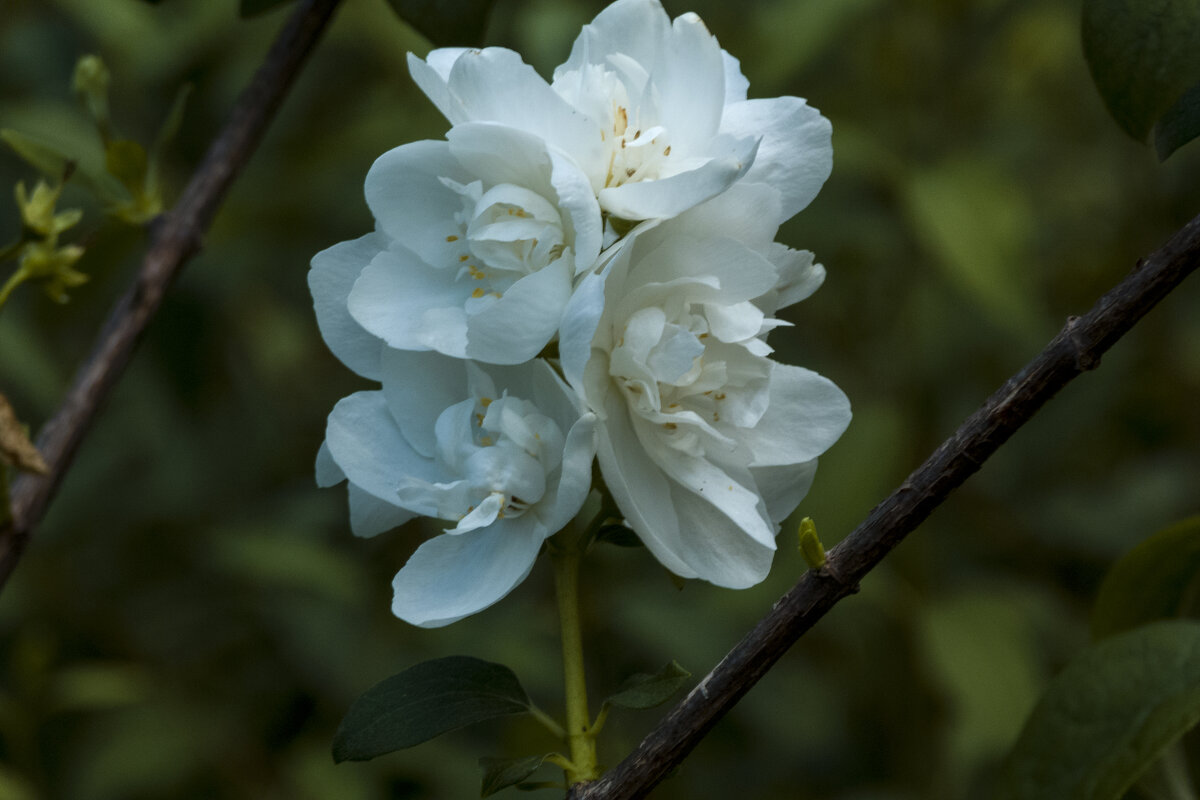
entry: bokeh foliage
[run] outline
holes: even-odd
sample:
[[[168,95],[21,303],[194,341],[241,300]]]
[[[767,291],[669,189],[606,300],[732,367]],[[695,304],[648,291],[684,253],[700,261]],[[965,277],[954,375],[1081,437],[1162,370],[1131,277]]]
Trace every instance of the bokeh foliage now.
[[[543,753],[554,745],[532,720],[493,723],[366,763],[333,764],[329,742],[350,702],[375,682],[421,660],[460,653],[510,665],[540,707],[561,708],[556,618],[546,565],[499,606],[441,631],[415,630],[389,616],[390,577],[425,534],[420,524],[365,542],[348,534],[343,492],[316,490],[311,467],[326,415],[338,398],[365,386],[328,354],[317,333],[304,278],[312,253],[370,228],[361,182],[374,156],[407,140],[440,137],[447,126],[407,78],[403,54],[429,47],[379,0],[348,0],[188,270],[174,288],[0,603],[0,798],[457,798],[477,795],[476,757]],[[671,14],[696,10],[743,65],[753,96],[804,95],[834,122],[835,173],[812,206],[784,228],[782,241],[814,250],[830,272],[825,288],[789,313],[797,327],[772,334],[782,360],[817,369],[841,385],[854,403],[855,423],[828,455],[799,514],[813,516],[827,546],[845,534],[983,399],[1058,329],[1200,208],[1200,145],[1188,144],[1163,165],[1110,121],[1082,60],[1077,0],[756,0],[739,3],[666,1]],[[873,800],[981,797],[1043,685],[1088,639],[1087,613],[1107,564],[1140,539],[1198,510],[1200,478],[1200,287],[1193,278],[1117,346],[1097,372],[1079,379],[785,658],[654,797]],[[112,69],[112,107],[127,136],[149,140],[183,82],[195,84],[182,128],[162,166],[168,200],[193,168],[288,11],[239,19],[237,0],[0,0],[0,126],[52,137],[66,148],[92,148],[89,124],[68,90],[75,59],[97,52]],[[590,560],[584,585],[591,687],[596,698],[672,659],[702,675],[805,569],[792,526],[781,537],[776,567],[764,586],[738,593],[693,583],[678,591],[644,551],[603,546]],[[31,291],[16,295],[0,315],[0,389],[35,427],[51,413],[108,307],[136,266],[145,237],[107,223],[79,187],[68,186],[63,204],[84,208],[87,283],[62,307]],[[484,41],[516,48],[547,75],[602,2],[499,0]],[[614,712],[600,747],[611,764],[642,735],[660,712]],[[0,153],[0,188],[36,177],[17,158]],[[0,242],[16,235],[16,206],[0,205]]]

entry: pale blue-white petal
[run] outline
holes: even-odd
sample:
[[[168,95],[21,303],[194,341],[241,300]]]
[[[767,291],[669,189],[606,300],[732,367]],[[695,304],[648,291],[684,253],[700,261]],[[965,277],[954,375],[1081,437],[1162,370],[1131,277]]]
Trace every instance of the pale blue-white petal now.
[[[466,356],[485,363],[514,364],[525,362],[537,355],[553,337],[557,330],[570,294],[574,265],[564,258],[520,279],[505,291],[501,297],[478,313],[468,317]]]
[[[621,53],[649,67],[662,46],[670,25],[670,19],[657,0],[617,0],[606,7],[584,28],[574,42],[568,59],[554,71],[553,79],[557,81],[570,72],[577,72],[586,64],[607,64],[610,55]]]
[[[722,192],[744,175],[754,161],[758,142],[753,137],[727,138],[715,143],[715,151],[707,154],[712,156],[709,161],[696,168],[656,180],[634,182],[602,189],[598,196],[602,208],[615,216],[632,220],[672,217]]]
[[[402,434],[386,405],[386,399],[381,391],[362,391],[344,398],[336,404],[327,421],[326,441],[330,454],[351,482],[377,498],[398,502],[395,490],[405,475],[432,482],[446,478],[431,460],[423,457],[414,450]]]
[[[802,99],[793,97],[749,100],[727,106],[721,126],[722,132],[738,136],[762,137],[754,164],[746,174],[745,181],[767,183],[778,189],[783,197],[781,222],[796,214],[811,202],[831,173],[833,153],[831,141],[832,127],[829,121]]]
[[[725,75],[725,105],[746,100],[749,86],[749,82],[741,70],[739,60],[723,50],[722,51]]]
[[[500,520],[485,528],[456,535],[440,535],[422,544],[394,578],[392,611],[398,617],[414,625],[429,628],[444,626],[489,607],[506,595],[529,574],[546,534],[524,516],[510,520]]]
[[[408,441],[419,454],[433,459],[436,447],[435,423],[445,409],[467,397],[466,373],[463,361],[433,351],[410,351],[385,348],[381,359],[383,391],[390,411]]]
[[[775,364],[771,374],[769,406],[755,428],[742,431],[742,440],[753,454],[752,467],[773,466],[808,461],[817,457],[833,445],[849,425],[851,414],[848,398],[834,383],[814,372],[797,366]]]
[[[592,341],[604,309],[607,270],[601,274],[589,273],[582,278],[566,305],[560,325],[559,352],[564,375],[572,387],[579,391],[583,388],[584,367],[591,356]]]
[[[672,147],[678,154],[702,155],[719,129],[725,102],[725,64],[717,41],[697,15],[689,12],[675,19],[650,71],[650,80],[656,89],[659,100],[660,122],[670,132]]]
[[[460,101],[452,95],[448,87],[449,76],[454,63],[466,50],[466,48],[443,48],[432,50],[424,61],[420,59],[410,52],[406,56],[411,75],[414,81],[453,126],[469,119]]]
[[[593,471],[592,467],[597,445],[598,420],[594,414],[586,413],[580,417],[568,431],[564,446],[558,481],[551,486],[537,507],[526,513],[535,513],[542,523],[552,534],[565,527],[581,509],[591,489]]]
[[[565,218],[570,228],[569,233],[573,239],[573,252],[575,263],[574,273],[578,275],[595,265],[603,243],[603,222],[599,205],[589,179],[572,159],[556,150],[551,150],[552,168],[552,184]]]
[[[401,248],[394,247],[377,256],[363,271],[350,293],[348,306],[354,319],[367,330],[383,339],[391,348],[420,350],[433,349],[458,358],[466,356],[466,314],[462,307],[468,291],[456,282],[453,269],[435,269]]]
[[[682,532],[680,556],[686,560],[691,571],[697,576],[718,586],[735,589],[743,589],[760,583],[769,572],[774,553],[774,543],[765,544],[750,537],[735,523],[721,513],[713,513],[712,506],[696,495],[677,485],[673,485],[669,501],[676,510]]]
[[[779,274],[779,281],[773,292],[755,302],[769,315],[773,315],[778,310],[805,299],[810,296],[823,284],[826,274],[824,266],[814,262],[813,252],[795,250],[775,242],[768,251],[768,258],[777,267]]]
[[[779,524],[792,513],[809,491],[816,474],[818,459],[795,464],[767,467],[752,467],[750,470],[766,505],[767,512],[772,521]]]
[[[468,252],[461,224],[454,216],[464,210],[461,196],[441,182],[446,178],[465,185],[476,179],[470,172],[463,168],[451,153],[449,143],[442,141],[419,141],[400,146],[381,155],[372,165],[365,180],[364,191],[367,202],[382,231],[432,266],[455,265],[459,256]]]
[[[415,513],[371,494],[351,482],[348,486],[348,494],[350,517],[350,527],[353,534],[360,537],[371,537],[393,529],[415,517]]]
[[[669,230],[671,235],[704,239],[712,238],[714,234],[737,241],[756,251],[764,252],[770,249],[777,233],[782,213],[781,194],[774,187],[761,183],[749,183],[741,179],[713,198],[682,213],[670,222]]]
[[[374,380],[379,378],[379,360],[382,343],[380,339],[367,331],[351,317],[347,305],[348,296],[355,281],[368,263],[387,246],[387,238],[378,233],[371,233],[354,240],[342,242],[318,253],[313,257],[308,275],[308,283],[313,297],[318,326],[325,341],[334,355],[359,375]]]
[[[315,471],[317,487],[327,488],[335,485],[346,479],[345,474],[334,460],[326,443],[322,441],[315,462]]]

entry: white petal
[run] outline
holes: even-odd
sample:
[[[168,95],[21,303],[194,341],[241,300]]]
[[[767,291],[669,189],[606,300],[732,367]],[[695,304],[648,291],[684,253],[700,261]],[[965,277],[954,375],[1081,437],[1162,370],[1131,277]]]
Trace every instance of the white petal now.
[[[814,263],[814,254],[809,251],[797,251],[775,242],[769,250],[768,258],[779,270],[779,282],[772,293],[756,302],[769,315],[773,315],[777,310],[803,300],[810,296],[823,284],[826,274],[825,268],[820,264]]]
[[[389,250],[381,253],[364,269],[349,296],[349,309],[355,320],[367,330],[382,338],[389,346],[401,349],[432,349],[456,357],[466,357],[466,314],[462,307],[467,291],[456,283],[454,271],[433,268],[402,248],[394,246]]]
[[[711,238],[716,231],[721,237],[733,239],[756,251],[764,252],[772,246],[782,217],[781,194],[768,184],[752,183],[741,180],[709,200],[684,212],[670,222],[671,235],[704,239]]]
[[[743,431],[742,440],[753,454],[755,467],[791,464],[814,459],[828,449],[846,429],[851,419],[850,404],[844,393],[832,382],[812,371],[791,365],[775,364],[771,376],[769,406],[755,428]]]
[[[718,586],[736,589],[748,588],[761,582],[769,572],[774,553],[774,544],[767,545],[749,537],[738,525],[723,515],[712,513],[712,507],[702,499],[675,484],[670,495],[670,503],[676,508],[684,540],[681,555],[687,559],[688,565],[697,576]]]
[[[379,233],[371,233],[357,239],[340,243],[320,252],[313,257],[308,275],[308,283],[313,297],[318,326],[324,339],[334,355],[359,375],[374,380],[379,378],[379,360],[382,343],[380,339],[367,331],[351,317],[347,305],[348,296],[355,281],[368,263],[387,246],[387,239]]]
[[[811,202],[831,173],[832,165],[831,123],[799,97],[748,100],[727,106],[720,131],[737,136],[762,136],[754,164],[746,174],[745,181],[766,183],[778,189],[783,196],[782,221],[796,214]]]
[[[415,513],[371,494],[351,482],[348,486],[348,495],[350,515],[350,526],[353,534],[360,537],[371,537],[393,529],[417,516]]]
[[[632,220],[672,217],[724,191],[747,171],[754,161],[757,142],[753,137],[720,140],[720,147],[710,160],[698,168],[655,180],[634,182],[602,189],[599,194],[601,208],[616,216]]]
[[[566,304],[571,295],[573,264],[564,258],[518,280],[495,302],[467,319],[467,335],[466,356],[486,363],[513,364],[525,362],[537,355],[556,333]]]
[[[467,384],[463,361],[430,351],[409,351],[386,348],[381,358],[383,390],[389,409],[406,439],[419,454],[433,459],[436,447],[435,424],[443,410],[467,397]]]
[[[658,0],[617,0],[602,10],[589,25],[585,25],[572,47],[568,60],[555,70],[553,77],[556,82],[570,72],[578,72],[586,64],[607,64],[611,54],[621,53],[647,66],[653,64],[669,29],[670,21]]]
[[[465,121],[468,117],[460,101],[451,94],[447,85],[453,64],[465,52],[467,48],[442,48],[431,51],[424,62],[410,52],[407,56],[410,73],[414,81],[442,113],[452,125]]]
[[[322,441],[317,455],[315,464],[316,482],[319,488],[327,488],[335,485],[346,479],[345,474],[333,459],[326,442]]]
[[[700,155],[718,131],[725,102],[725,65],[719,45],[698,16],[689,12],[675,19],[650,72],[650,79],[657,91],[662,124],[671,132],[672,147],[681,154]]]
[[[589,273],[582,279],[566,305],[560,327],[559,351],[564,374],[570,384],[577,390],[582,390],[585,365],[591,356],[592,342],[604,309],[604,296],[606,272],[601,274]]]
[[[432,462],[420,456],[407,442],[386,406],[384,395],[379,391],[363,391],[343,398],[335,406],[328,419],[326,431],[326,441],[330,454],[352,483],[379,499],[391,501],[396,499],[396,489],[404,475],[432,482],[446,479]]]
[[[490,606],[505,596],[529,574],[547,532],[529,524],[521,524],[525,517],[512,520],[500,520],[489,527],[457,535],[440,535],[422,544],[395,577],[392,610],[396,616],[412,624],[429,628],[447,625]]]
[[[382,230],[428,264],[435,266],[454,265],[458,256],[466,252],[466,242],[461,239],[462,227],[455,217],[464,208],[460,195],[442,183],[442,177],[467,185],[476,178],[455,159],[447,142],[418,141],[395,148],[381,155],[372,165],[365,180],[364,191],[368,205]]]
[[[722,50],[725,74],[725,105],[746,100],[749,86],[749,81],[741,71],[739,60],[728,53]]]
[[[770,467],[752,467],[751,472],[766,505],[768,514],[773,522],[780,523],[790,515],[808,492],[815,477],[817,466],[817,458],[809,461],[789,465]]]
[[[582,507],[592,486],[592,465],[596,450],[597,430],[597,419],[594,414],[588,413],[580,417],[567,434],[564,446],[558,482],[551,486],[534,511],[546,529],[553,533],[565,527]]]

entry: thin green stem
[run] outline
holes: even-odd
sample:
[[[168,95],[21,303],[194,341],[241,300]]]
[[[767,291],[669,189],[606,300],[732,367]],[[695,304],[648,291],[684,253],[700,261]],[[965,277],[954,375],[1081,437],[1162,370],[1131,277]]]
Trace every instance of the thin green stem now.
[[[571,767],[565,771],[568,784],[594,780],[599,774],[596,757],[595,740],[591,730],[585,678],[578,596],[578,577],[581,554],[573,541],[562,546],[551,546],[550,551],[554,565],[556,596],[560,615],[564,670],[566,709],[566,739],[569,746]]]
[[[536,706],[531,704],[529,708],[531,715],[557,738],[566,742],[567,736],[566,731],[558,722]]]
[[[28,276],[27,272],[23,269],[19,269],[13,273],[0,289],[0,307],[3,306],[17,286],[21,284]]]

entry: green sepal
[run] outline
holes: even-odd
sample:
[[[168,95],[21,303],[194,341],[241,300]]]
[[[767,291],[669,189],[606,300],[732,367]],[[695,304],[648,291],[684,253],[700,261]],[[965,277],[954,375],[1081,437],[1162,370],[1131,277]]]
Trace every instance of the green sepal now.
[[[1100,639],[1136,627],[1146,622],[1178,616],[1192,586],[1200,575],[1200,514],[1181,521],[1158,532],[1141,542],[1118,560],[1111,568],[1102,583],[1093,610],[1091,624],[1093,638]]]
[[[1124,131],[1136,140],[1144,142],[1151,131],[1188,90],[1200,81],[1200,4],[1193,0],[1084,0],[1082,19],[1083,50],[1094,81],[1110,113]]]
[[[466,656],[450,656],[418,664],[380,682],[363,694],[352,704],[334,736],[333,755],[335,762],[364,760],[419,744],[447,732],[490,719],[530,711],[530,700],[513,672],[505,666]]]
[[[436,46],[466,46],[482,44],[483,36],[494,0],[386,0],[397,15]]]
[[[535,772],[551,754],[515,758],[503,758],[483,757],[479,758],[479,765],[483,773],[481,781],[480,798],[487,797],[505,788],[519,784]]]
[[[254,16],[264,13],[293,0],[240,0],[239,15],[243,18]]]
[[[1096,643],[1073,659],[1048,687],[1026,723],[1002,771],[994,800],[1118,800],[1180,737],[1200,721],[1200,622],[1172,620],[1155,622]]]
[[[604,704],[633,709],[649,709],[665,703],[691,679],[691,673],[684,669],[676,661],[671,661],[656,673],[652,674],[639,673],[629,677],[614,694],[604,700]]]

